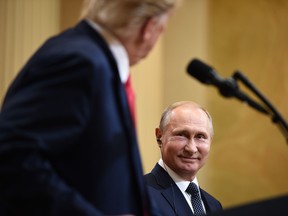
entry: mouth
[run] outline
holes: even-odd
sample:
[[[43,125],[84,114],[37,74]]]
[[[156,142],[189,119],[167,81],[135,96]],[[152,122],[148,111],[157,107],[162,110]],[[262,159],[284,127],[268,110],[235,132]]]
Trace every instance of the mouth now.
[[[200,157],[194,157],[196,156],[191,157],[181,156],[179,157],[184,161],[191,162],[195,161],[199,161],[200,159]]]

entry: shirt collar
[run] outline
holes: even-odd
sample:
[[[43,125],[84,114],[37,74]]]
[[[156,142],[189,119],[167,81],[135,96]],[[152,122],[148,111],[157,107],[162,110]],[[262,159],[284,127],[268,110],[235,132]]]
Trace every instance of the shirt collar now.
[[[190,183],[192,182],[185,180],[184,180],[177,174],[171,169],[166,165],[162,159],[161,157],[159,161],[158,162],[158,163],[168,174],[173,180],[175,183],[179,188],[182,192],[186,192],[185,191]],[[198,181],[196,177],[191,181],[194,183],[199,187]]]
[[[129,60],[127,52],[125,48],[117,38],[98,24],[89,19],[86,19],[87,23],[94,29],[101,34],[102,37],[104,38],[108,45],[110,50],[112,53],[116,61],[120,76],[122,84],[127,82],[129,74]]]

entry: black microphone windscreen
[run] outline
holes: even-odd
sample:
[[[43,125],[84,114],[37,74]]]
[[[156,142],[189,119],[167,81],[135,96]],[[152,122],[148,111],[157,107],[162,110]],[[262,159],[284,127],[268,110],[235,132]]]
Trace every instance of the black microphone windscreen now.
[[[187,72],[192,76],[194,77],[201,82],[207,84],[211,84],[211,78],[214,78],[210,76],[212,75],[211,73],[213,70],[213,68],[204,63],[197,59],[193,59],[189,64],[187,68]]]

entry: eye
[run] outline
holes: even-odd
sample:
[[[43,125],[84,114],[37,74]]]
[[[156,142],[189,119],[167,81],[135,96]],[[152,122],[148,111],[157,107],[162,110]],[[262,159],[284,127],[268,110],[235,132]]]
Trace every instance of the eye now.
[[[180,133],[176,135],[179,136],[183,136],[184,138],[185,134],[186,133]]]
[[[176,141],[180,142],[185,141],[186,143],[187,139],[189,139],[189,134],[186,133],[188,132],[182,131],[178,131],[174,133],[173,136],[173,140]]]
[[[188,136],[186,132],[184,131],[179,131],[179,132],[175,134],[175,136],[186,137]]]
[[[205,134],[201,133],[200,133],[196,135],[196,138],[199,139],[207,139],[207,136]]]

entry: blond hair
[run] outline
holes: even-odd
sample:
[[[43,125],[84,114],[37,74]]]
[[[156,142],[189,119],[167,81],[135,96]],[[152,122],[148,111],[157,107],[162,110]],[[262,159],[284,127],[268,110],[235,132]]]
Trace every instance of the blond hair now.
[[[141,25],[147,18],[154,17],[159,15],[164,14],[170,10],[178,5],[181,0],[85,0],[83,6],[81,18],[87,18],[99,24],[113,32],[123,34],[123,32],[130,32],[134,29]]]

